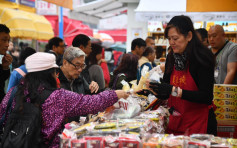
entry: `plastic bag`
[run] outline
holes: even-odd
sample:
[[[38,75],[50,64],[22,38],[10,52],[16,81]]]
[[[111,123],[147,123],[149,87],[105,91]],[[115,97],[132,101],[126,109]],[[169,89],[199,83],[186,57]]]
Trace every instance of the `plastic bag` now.
[[[160,83],[160,78],[163,78],[163,74],[164,74],[161,69],[159,64],[158,66],[157,66],[150,70],[149,74],[149,78],[151,81],[155,81],[159,83]]]
[[[106,117],[104,118],[108,120],[111,119],[115,119],[119,118],[124,119],[132,118],[137,115],[141,112],[141,107],[138,102],[134,97],[130,95],[126,100],[122,99],[120,99],[118,103],[120,108],[115,109],[110,112],[105,113],[104,117]]]

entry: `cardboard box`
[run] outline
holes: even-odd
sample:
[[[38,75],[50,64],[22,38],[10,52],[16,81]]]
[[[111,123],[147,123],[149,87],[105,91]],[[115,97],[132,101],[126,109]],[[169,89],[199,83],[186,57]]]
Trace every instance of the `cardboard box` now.
[[[215,105],[218,106],[237,106],[237,99],[215,99],[213,100]]]
[[[215,113],[216,115],[216,119],[219,120],[229,120],[234,121],[232,120],[237,120],[237,113]]]
[[[221,84],[214,84],[214,92],[231,92],[236,93],[237,91],[237,85],[233,85]]]
[[[215,109],[215,113],[237,113],[237,106],[217,106],[216,111]]]

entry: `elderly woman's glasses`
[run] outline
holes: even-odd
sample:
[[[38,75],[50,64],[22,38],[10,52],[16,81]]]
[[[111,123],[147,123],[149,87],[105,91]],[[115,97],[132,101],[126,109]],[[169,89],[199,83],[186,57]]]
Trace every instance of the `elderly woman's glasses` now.
[[[76,69],[81,69],[79,68],[84,69],[86,68],[86,64],[84,63],[85,64],[76,65],[71,62],[68,60],[67,61],[67,62],[74,66]]]

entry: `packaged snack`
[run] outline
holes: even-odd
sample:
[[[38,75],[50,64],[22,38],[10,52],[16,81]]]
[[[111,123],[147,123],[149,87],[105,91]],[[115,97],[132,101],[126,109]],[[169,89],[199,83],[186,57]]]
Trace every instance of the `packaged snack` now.
[[[214,99],[236,99],[237,101],[237,93],[235,92],[214,92],[213,95],[214,95]]]
[[[87,142],[87,147],[90,148],[103,148],[103,145],[104,137],[97,137],[89,136],[85,136],[84,138]]]
[[[219,120],[237,120],[237,113],[215,113],[216,115],[216,119]]]
[[[119,148],[119,142],[118,137],[106,136],[104,139],[104,146],[102,147],[107,148]]]
[[[217,106],[216,111],[215,109],[215,113],[236,113],[237,111],[237,106]]]
[[[233,85],[221,84],[214,84],[214,92],[229,92],[236,93],[237,91],[237,85]]]
[[[112,122],[105,122],[107,123],[102,123],[98,125],[95,126],[94,129],[107,129],[116,128],[116,123]]]
[[[81,126],[80,127],[73,130],[73,132],[77,134],[77,136],[81,135],[85,133],[87,133],[85,132],[89,129],[93,129],[96,123],[92,122],[85,124]]]
[[[130,86],[129,86],[128,82],[127,82],[124,80],[122,80],[121,83],[123,85],[122,90],[126,91],[126,92],[130,90]]]
[[[70,148],[70,141],[71,139],[70,138],[66,138],[62,135],[58,135],[60,136],[60,148]]]
[[[71,140],[71,148],[86,148],[86,143],[87,145],[86,140],[82,139],[73,139],[75,140]]]
[[[237,106],[237,99],[215,99],[213,100],[215,105],[218,106]]]

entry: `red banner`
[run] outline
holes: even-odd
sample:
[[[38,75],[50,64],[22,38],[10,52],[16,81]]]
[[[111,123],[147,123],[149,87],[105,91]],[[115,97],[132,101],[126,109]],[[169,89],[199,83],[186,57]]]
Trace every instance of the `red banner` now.
[[[72,7],[73,1],[71,0],[43,0],[49,2],[50,3],[57,4],[55,5],[61,6],[65,8],[68,8],[72,10],[74,8]]]

